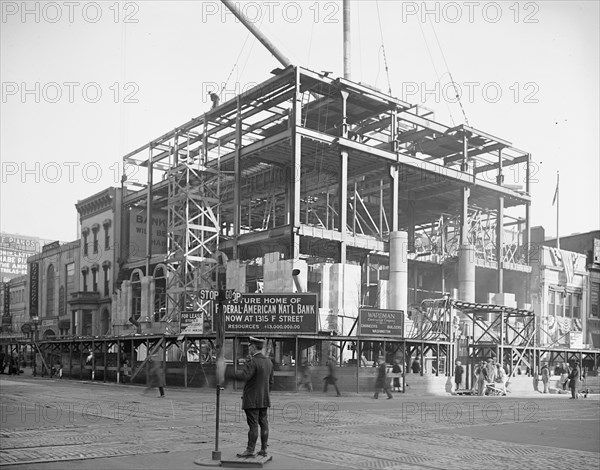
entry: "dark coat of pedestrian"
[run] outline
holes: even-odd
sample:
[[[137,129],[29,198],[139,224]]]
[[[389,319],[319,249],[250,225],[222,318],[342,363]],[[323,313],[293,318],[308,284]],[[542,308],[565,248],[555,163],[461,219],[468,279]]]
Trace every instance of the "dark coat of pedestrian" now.
[[[399,359],[395,359],[394,364],[392,370],[392,374],[396,374],[395,375],[393,379],[393,389],[396,390],[401,391],[401,386],[400,379],[399,375],[402,374],[403,370]]]
[[[458,391],[462,382],[462,378],[464,374],[464,368],[461,363],[461,361],[456,361],[455,372],[454,370],[456,391]]]
[[[333,385],[336,391],[336,395],[339,397],[341,394],[337,384],[337,380],[336,363],[335,358],[331,356],[327,362],[328,371],[328,375],[324,377],[324,393],[326,393],[329,385]]]
[[[416,374],[420,373],[421,371],[421,364],[419,359],[417,357],[412,363],[411,368],[412,372]]]
[[[255,448],[259,435],[259,426],[260,430],[261,449],[258,453],[259,456],[266,457],[268,444],[269,428],[267,410],[271,406],[270,397],[270,391],[273,384],[273,365],[270,359],[261,353],[264,346],[264,341],[256,338],[250,337],[249,348],[250,359],[242,368],[233,375],[236,379],[245,381],[242,398],[242,407],[245,411],[249,428],[247,446],[244,452],[237,454],[237,456],[246,458],[255,456]]]
[[[387,395],[388,399],[392,399],[393,397],[390,391],[389,381],[387,375],[387,364],[385,363],[385,359],[383,356],[379,358],[378,373],[375,384],[375,392],[373,398],[377,400],[379,396],[379,392],[383,389]]]
[[[581,373],[580,366],[578,361],[576,361],[570,372],[568,377],[569,379],[569,386],[571,390],[571,399],[578,399],[578,391],[581,379]]]
[[[560,381],[561,382],[563,391],[566,391],[566,389],[569,384],[569,378],[568,378],[571,371],[570,367],[565,363],[563,363],[561,369],[562,367],[562,372],[561,376]]]
[[[541,369],[541,374],[543,386],[543,393],[548,393],[549,391],[549,381],[550,373],[549,368],[547,364],[544,364]]]

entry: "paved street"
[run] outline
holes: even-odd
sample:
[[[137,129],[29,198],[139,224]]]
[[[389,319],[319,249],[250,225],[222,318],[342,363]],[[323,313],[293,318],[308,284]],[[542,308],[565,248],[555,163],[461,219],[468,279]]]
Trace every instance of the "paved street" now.
[[[270,448],[273,459],[264,468],[277,469],[478,469],[489,467],[508,469],[598,469],[600,465],[600,402],[597,395],[580,400],[570,400],[564,395],[509,397],[414,397],[395,394],[394,400],[374,400],[368,395],[346,394],[340,399],[329,393],[273,393]],[[167,398],[157,398],[155,391],[144,396],[142,387],[28,377],[0,376],[1,433],[0,466],[7,469],[200,469],[193,461],[199,458],[211,459],[215,436],[215,390],[167,389]],[[220,446],[225,458],[245,448],[247,428],[242,410],[239,391],[225,390],[223,394]]]

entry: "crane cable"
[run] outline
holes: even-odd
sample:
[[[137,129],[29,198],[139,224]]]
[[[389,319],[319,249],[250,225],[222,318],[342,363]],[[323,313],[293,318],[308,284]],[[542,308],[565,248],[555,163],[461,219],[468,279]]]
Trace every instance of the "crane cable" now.
[[[449,76],[455,92],[455,96],[458,102],[466,124],[469,125],[469,122],[464,108],[462,104],[460,95],[445,57],[444,53],[433,24],[430,18],[428,18],[431,24],[432,29],[434,33],[438,47],[442,55],[447,72]]]
[[[238,65],[239,60],[242,54],[248,40],[251,35],[250,30],[247,34],[246,38],[239,53],[231,70],[228,76],[226,81],[223,84],[223,86],[219,94],[219,96],[221,95],[226,88],[232,75],[234,70],[235,70]]]
[[[421,22],[417,20],[420,30],[430,58],[438,83],[441,83],[441,78],[438,71],[426,38]],[[455,123],[452,112],[447,101],[444,100],[451,120],[454,127]]]
[[[391,97],[392,94],[391,85],[387,60],[385,49],[384,40],[382,29],[378,0],[376,0],[377,13],[378,17],[379,26],[381,39],[382,44],[381,47],[383,54],[384,64],[388,82],[388,93]]]

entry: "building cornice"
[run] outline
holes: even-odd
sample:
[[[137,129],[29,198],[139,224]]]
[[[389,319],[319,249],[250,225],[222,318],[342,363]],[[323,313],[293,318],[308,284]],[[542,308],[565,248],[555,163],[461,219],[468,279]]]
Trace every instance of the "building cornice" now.
[[[111,187],[87,198],[77,202],[75,206],[81,218],[81,220],[106,211],[113,210],[116,197],[116,189]]]

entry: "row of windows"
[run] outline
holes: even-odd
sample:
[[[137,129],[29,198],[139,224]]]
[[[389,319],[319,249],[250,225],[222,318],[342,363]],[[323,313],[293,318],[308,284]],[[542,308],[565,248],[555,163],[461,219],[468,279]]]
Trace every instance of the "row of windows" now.
[[[93,250],[93,254],[98,254],[99,248],[99,241],[98,236],[99,228],[99,226],[92,227],[92,231],[93,239],[91,244]],[[104,250],[110,250],[110,224],[104,224]],[[88,236],[89,232],[86,230],[82,231],[83,247],[83,253],[86,257],[89,253],[89,249]]]
[[[549,291],[548,312],[548,316],[564,316],[570,318],[574,318],[581,319],[581,303],[582,295],[579,293],[574,293],[568,292],[566,293],[558,291]]]
[[[103,296],[110,296],[110,269],[108,266],[104,266],[103,269],[104,276],[103,277]],[[98,287],[98,271],[96,268],[92,268],[90,277],[91,283],[91,292],[99,292]],[[82,276],[83,282],[82,291],[87,292],[88,290],[88,276],[89,272],[85,271],[82,271]]]
[[[46,316],[55,316],[55,270],[54,265],[51,264],[47,269],[46,282]],[[67,293],[74,291],[75,283],[75,263],[69,263],[64,266],[64,276],[67,288]],[[59,304],[63,302],[63,297],[59,297]],[[64,287],[61,287],[61,291],[64,292]],[[58,308],[62,308],[60,304]]]
[[[10,305],[13,305],[17,303],[21,303],[25,300],[24,296],[25,292],[24,289],[14,290],[11,289],[9,292],[9,301]]]

